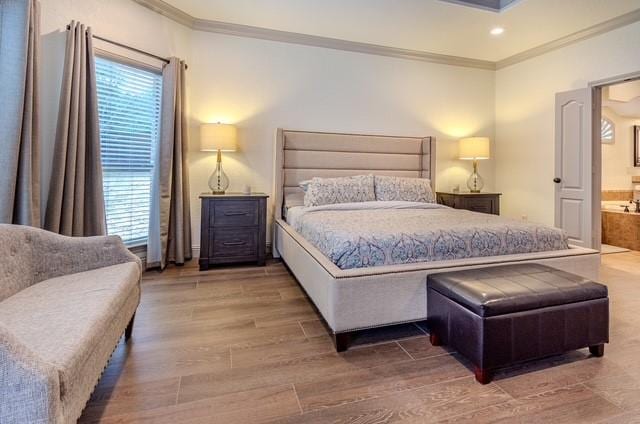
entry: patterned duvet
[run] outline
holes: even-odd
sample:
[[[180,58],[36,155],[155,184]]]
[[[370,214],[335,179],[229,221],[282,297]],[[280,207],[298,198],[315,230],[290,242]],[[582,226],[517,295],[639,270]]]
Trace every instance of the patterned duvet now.
[[[561,230],[547,226],[502,218],[498,216],[453,209],[438,204],[406,202],[383,202],[377,201],[328,205],[313,207],[295,207],[287,210],[287,220],[290,225],[341,269],[348,269],[383,265],[446,260],[559,250],[568,248],[567,235]]]

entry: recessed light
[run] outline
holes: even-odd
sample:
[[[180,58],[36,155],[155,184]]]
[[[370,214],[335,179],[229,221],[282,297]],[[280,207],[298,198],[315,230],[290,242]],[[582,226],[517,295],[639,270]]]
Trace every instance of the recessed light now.
[[[495,27],[490,30],[490,34],[496,36],[503,34],[505,30],[504,29],[503,27]]]

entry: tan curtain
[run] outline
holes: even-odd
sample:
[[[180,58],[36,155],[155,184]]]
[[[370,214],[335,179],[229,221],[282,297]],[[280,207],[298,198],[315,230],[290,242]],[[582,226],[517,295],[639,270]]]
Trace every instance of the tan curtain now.
[[[40,33],[39,1],[33,0],[26,1],[4,0],[0,2],[0,103],[0,223],[12,223],[40,227],[40,158],[38,72]]]
[[[155,173],[152,186],[152,193],[149,236],[147,247],[147,268],[159,267],[163,269],[170,261],[181,265],[192,257],[189,188],[187,158],[187,149],[188,145],[185,88],[185,79],[186,65],[177,58],[171,58],[169,63],[163,68],[163,85],[160,141],[157,151]]]
[[[46,211],[45,228],[51,231],[70,236],[83,236],[104,235],[106,231],[101,160],[95,66],[93,53],[91,29],[72,21],[67,37],[64,68],[55,145],[53,168]]]

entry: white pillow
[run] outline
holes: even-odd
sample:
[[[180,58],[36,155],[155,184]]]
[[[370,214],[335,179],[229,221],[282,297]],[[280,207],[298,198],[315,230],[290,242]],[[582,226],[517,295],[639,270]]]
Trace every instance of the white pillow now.
[[[361,175],[357,176],[330,178],[320,178],[316,177],[311,180],[304,197],[304,203],[306,207],[330,204],[356,202],[375,201],[374,179],[373,175]]]
[[[388,176],[375,176],[375,192],[376,200],[381,201],[405,201],[435,203],[435,197],[431,187],[431,183],[429,179],[421,178],[412,178]]]

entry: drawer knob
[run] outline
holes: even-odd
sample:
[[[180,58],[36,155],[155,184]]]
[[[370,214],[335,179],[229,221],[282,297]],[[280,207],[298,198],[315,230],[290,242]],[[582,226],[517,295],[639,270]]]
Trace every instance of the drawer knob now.
[[[247,212],[241,212],[229,211],[224,213],[225,216],[243,216],[247,215]]]
[[[247,242],[243,241],[238,241],[234,242],[223,242],[223,245],[226,246],[241,246],[247,244]]]

